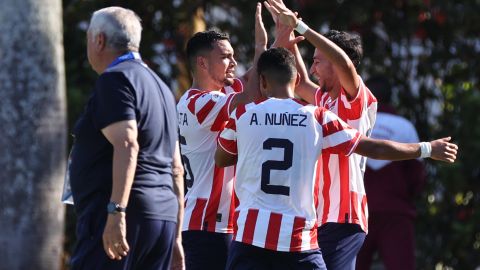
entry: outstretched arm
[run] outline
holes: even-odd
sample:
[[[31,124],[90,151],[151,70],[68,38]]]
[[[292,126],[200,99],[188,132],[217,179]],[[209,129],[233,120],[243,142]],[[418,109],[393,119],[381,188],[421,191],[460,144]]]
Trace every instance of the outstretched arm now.
[[[288,25],[289,27],[301,30],[301,34],[314,45],[316,49],[320,50],[333,65],[335,71],[339,78],[341,84],[349,98],[353,98],[357,96],[360,81],[357,72],[353,63],[344,51],[334,43],[317,32],[309,28],[302,21],[297,18],[296,14],[286,7],[281,0],[268,0],[269,11],[277,16],[279,21],[283,24]],[[296,27],[300,25],[303,26],[303,30]]]
[[[392,141],[372,139],[365,136],[362,136],[354,152],[354,153],[371,158],[385,160],[393,160],[391,161],[413,159],[421,157],[429,157],[435,160],[443,161],[452,163],[455,161],[458,148],[458,146],[449,142],[451,138],[449,137],[435,140],[428,143],[422,143],[424,144],[424,150],[420,143],[400,143]],[[428,150],[428,144],[431,146],[431,150]]]

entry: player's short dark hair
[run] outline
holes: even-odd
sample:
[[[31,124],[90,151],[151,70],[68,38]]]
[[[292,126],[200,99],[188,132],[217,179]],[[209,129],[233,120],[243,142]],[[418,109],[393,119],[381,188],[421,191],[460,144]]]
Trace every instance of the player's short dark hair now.
[[[257,71],[259,75],[262,75],[271,80],[276,81],[280,84],[286,84],[290,82],[296,76],[297,72],[295,65],[295,57],[291,52],[284,48],[271,48],[262,53],[258,60],[257,67]]]
[[[363,57],[363,50],[361,37],[358,34],[335,30],[331,30],[324,35],[324,36],[333,42],[343,50],[344,50],[353,63],[356,69],[360,64],[361,60]]]
[[[376,75],[372,76],[366,81],[366,85],[371,91],[378,101],[382,103],[390,103],[392,94],[391,87],[392,87],[389,79],[386,77],[382,75]]]
[[[214,30],[210,30],[206,31],[198,32],[191,37],[188,41],[186,47],[186,52],[188,61],[191,69],[193,69],[195,66],[196,57],[202,53],[206,51],[211,51],[214,47],[214,43],[220,40],[225,40],[230,41],[228,34],[224,33]]]

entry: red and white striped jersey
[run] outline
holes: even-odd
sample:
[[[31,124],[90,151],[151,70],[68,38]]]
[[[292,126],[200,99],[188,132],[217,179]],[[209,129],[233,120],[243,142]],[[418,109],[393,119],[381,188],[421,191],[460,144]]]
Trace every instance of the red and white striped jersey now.
[[[185,209],[183,226],[182,230],[202,230],[221,233],[233,233],[233,214],[234,208],[233,199],[233,183],[235,170],[234,166],[223,168],[217,167],[214,162],[214,156],[216,148],[216,139],[229,118],[229,107],[235,93],[243,91],[241,80],[235,79],[233,85],[224,87],[219,91],[203,91],[196,89],[190,89],[186,91],[177,104],[177,109],[179,120],[179,127],[181,154],[184,167],[187,191],[185,198]]]
[[[294,99],[283,99],[269,98],[245,105],[239,105],[232,113],[229,121],[218,140],[219,147],[232,154],[238,154],[237,169],[234,191],[239,201],[235,213],[235,229],[234,240],[271,250],[295,252],[318,248],[317,237],[317,218],[316,211],[319,179],[316,174],[317,161],[323,149],[324,152],[348,155],[353,151],[361,135],[347,125],[334,114],[320,107],[313,106]]]
[[[363,179],[365,170],[366,158],[357,154],[353,154],[348,157],[342,155],[332,154],[324,154],[322,157],[322,165],[318,168],[322,175],[320,190],[318,214],[319,225],[329,222],[340,223],[350,223],[359,224],[364,231],[368,233],[368,214],[367,201]],[[324,107],[334,113],[349,125],[357,130],[363,135],[370,136],[373,127],[375,122],[377,110],[377,101],[360,77],[360,84],[358,94],[353,100],[349,101],[342,87],[339,97],[333,99],[325,92],[318,89],[316,95],[316,105]]]

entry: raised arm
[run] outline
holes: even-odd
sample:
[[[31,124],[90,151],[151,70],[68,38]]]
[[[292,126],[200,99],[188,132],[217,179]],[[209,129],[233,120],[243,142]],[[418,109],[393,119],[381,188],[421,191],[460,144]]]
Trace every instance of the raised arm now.
[[[301,20],[297,18],[296,14],[286,7],[281,0],[268,0],[269,11],[277,16],[279,22],[297,30],[317,49],[322,52],[325,57],[331,62],[335,71],[338,76],[340,83],[345,90],[349,98],[353,98],[357,95],[360,82],[357,72],[353,63],[345,52],[333,42],[310,28]]]
[[[248,103],[261,97],[260,87],[259,86],[258,75],[256,70],[256,66],[258,59],[262,53],[266,50],[267,40],[267,36],[265,28],[262,19],[261,11],[262,12],[261,4],[257,3],[256,9],[255,20],[255,51],[253,65],[241,79],[245,86],[245,82],[246,80],[246,85],[243,92],[236,95],[233,99],[230,106],[230,113],[234,110],[238,104],[243,104]]]
[[[319,86],[310,80],[308,72],[297,45],[294,45],[291,51],[295,56],[297,72],[299,73],[300,77],[300,83],[296,86],[295,91],[296,94],[309,103],[317,105],[316,103],[315,96]]]
[[[455,162],[458,146],[449,142],[451,138],[449,137],[435,140],[428,143],[400,143],[392,141],[372,139],[362,135],[362,136],[354,152],[354,153],[371,158],[383,160],[390,160],[394,161],[401,160],[413,159],[421,157],[429,157],[435,160],[443,161],[451,163]]]

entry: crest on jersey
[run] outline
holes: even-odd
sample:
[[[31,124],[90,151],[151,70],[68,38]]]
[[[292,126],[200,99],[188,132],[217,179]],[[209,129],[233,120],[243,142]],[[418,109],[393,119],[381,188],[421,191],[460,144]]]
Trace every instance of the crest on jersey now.
[[[212,101],[217,102],[220,98],[219,94],[212,94],[211,97]]]

